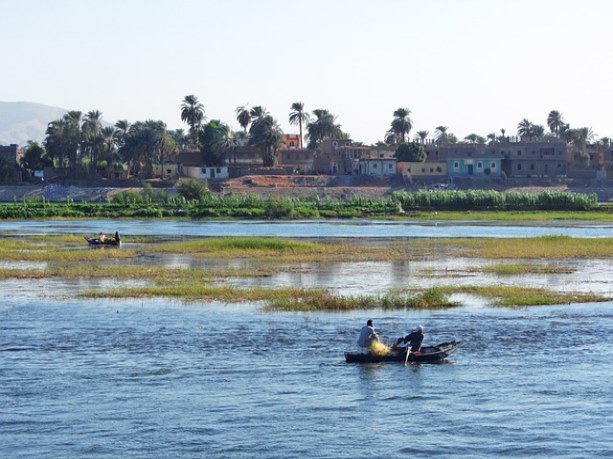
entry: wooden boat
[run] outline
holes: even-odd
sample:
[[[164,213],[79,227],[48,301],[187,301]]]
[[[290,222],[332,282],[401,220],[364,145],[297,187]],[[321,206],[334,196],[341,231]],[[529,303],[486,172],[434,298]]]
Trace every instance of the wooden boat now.
[[[117,231],[114,236],[110,238],[106,238],[102,240],[99,238],[94,238],[84,236],[89,245],[96,246],[119,246],[121,243],[121,239]]]
[[[423,363],[434,363],[443,361],[457,350],[462,342],[451,341],[439,344],[435,346],[422,346],[421,350],[415,353],[411,352],[408,357],[408,362]],[[385,355],[365,354],[357,352],[345,352],[345,359],[347,363],[369,363],[392,362],[405,362],[408,347],[400,347],[398,348],[392,348],[391,354]]]

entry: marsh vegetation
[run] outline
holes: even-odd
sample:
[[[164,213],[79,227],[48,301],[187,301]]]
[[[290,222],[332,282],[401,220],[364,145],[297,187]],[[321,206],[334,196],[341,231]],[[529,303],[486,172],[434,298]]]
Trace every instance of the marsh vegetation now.
[[[490,285],[475,285],[452,282],[456,276],[472,276],[479,273],[501,278],[507,276],[527,280],[536,275],[571,276],[575,269],[568,263],[577,259],[613,259],[613,238],[592,239],[563,237],[543,237],[516,239],[459,238],[441,239],[390,240],[373,245],[352,240],[336,239],[324,241],[265,237],[218,237],[163,241],[147,238],[136,239],[120,248],[89,249],[79,235],[31,236],[24,238],[5,237],[0,240],[0,279],[15,279],[25,282],[29,279],[110,280],[116,287],[108,288],[85,282],[85,287],[75,290],[70,294],[92,298],[123,298],[170,297],[190,301],[218,300],[229,303],[258,302],[267,309],[293,311],[369,309],[379,307],[383,309],[433,309],[454,307],[460,304],[454,296],[460,294],[482,297],[495,306],[522,306],[603,301],[612,299],[606,294],[578,291],[559,291],[552,288],[503,285],[494,280]],[[287,275],[305,269],[315,272],[332,263],[408,263],[424,260],[454,259],[459,257],[489,261],[459,268],[453,272],[442,270],[423,271],[405,287],[377,293],[349,294],[315,286],[294,286],[290,280],[273,286],[244,284],[245,280]],[[178,267],[166,262],[169,258],[184,260]],[[425,281],[437,279],[435,286]]]

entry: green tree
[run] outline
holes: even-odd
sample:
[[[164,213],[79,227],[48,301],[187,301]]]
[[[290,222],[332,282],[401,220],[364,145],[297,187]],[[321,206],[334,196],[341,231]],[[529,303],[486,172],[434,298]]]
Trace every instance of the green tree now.
[[[474,144],[483,144],[487,141],[486,140],[485,138],[475,133],[471,133],[463,138],[468,142]]]
[[[417,132],[417,137],[423,145],[425,142],[429,134],[429,132],[424,130]]]
[[[450,129],[446,126],[442,126],[442,125],[435,128],[435,134],[436,142],[439,144],[443,144],[448,142],[448,135],[449,137],[448,129]]]
[[[53,165],[51,158],[46,153],[45,148],[35,141],[28,141],[27,145],[24,150],[24,154],[21,160],[22,166],[27,169],[34,170],[39,170]]]
[[[313,111],[314,118],[307,125],[307,138],[309,139],[308,146],[309,149],[317,149],[319,145],[323,140],[333,138],[338,138],[343,136],[342,130],[340,125],[336,124],[336,117],[327,110],[321,109],[317,109]]]
[[[421,143],[415,142],[411,142],[407,143],[403,143],[398,146],[396,150],[395,155],[398,161],[405,162],[424,162],[427,157],[424,147]]]
[[[247,129],[252,121],[251,113],[251,109],[246,106],[238,106],[235,110],[237,120],[242,128],[244,133],[247,133]]]
[[[398,140],[398,143],[405,143],[405,140],[409,133],[412,128],[412,120],[410,119],[410,115],[411,111],[406,108],[399,108],[392,113],[394,117],[391,123],[391,129],[388,131],[395,135]]]
[[[124,143],[120,150],[122,156],[126,162],[131,162],[133,171],[138,172],[142,170],[145,178],[153,178],[153,163],[159,160],[163,167],[165,155],[174,148],[174,143],[166,128],[166,124],[161,121],[148,120],[144,122],[139,121],[132,124],[124,139]]]
[[[225,154],[228,148],[229,136],[231,140],[232,134],[230,128],[225,124],[218,120],[212,120],[204,125],[199,135],[200,144],[204,163],[208,166],[223,166],[225,159]]]
[[[310,115],[304,111],[304,104],[301,102],[294,102],[291,107],[291,111],[289,115],[289,123],[292,125],[299,125],[300,144],[300,148],[303,148],[303,124],[306,125],[310,119]]]
[[[547,124],[551,132],[559,136],[560,130],[564,124],[562,113],[557,110],[551,110],[548,115],[547,120]]]
[[[260,148],[262,152],[263,164],[268,167],[276,165],[277,155],[276,157],[277,149],[284,143],[284,135],[276,120],[269,115],[265,115],[254,120],[249,131],[249,144],[256,147]]]
[[[95,175],[97,170],[97,164],[104,148],[104,139],[102,135],[102,113],[96,109],[88,112],[85,116],[82,124],[81,149],[82,156],[88,158],[89,162],[89,171],[90,175]]]
[[[181,106],[181,120],[185,122],[189,125],[189,134],[193,143],[196,144],[200,127],[205,117],[205,113],[203,104],[201,104],[195,95],[187,95],[183,100]]]

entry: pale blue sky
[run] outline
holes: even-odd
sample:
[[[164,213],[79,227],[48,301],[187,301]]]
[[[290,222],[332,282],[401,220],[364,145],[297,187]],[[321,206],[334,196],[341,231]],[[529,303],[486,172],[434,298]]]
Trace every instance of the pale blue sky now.
[[[608,0],[306,0],[172,0],[0,0],[0,101],[31,101],[85,112],[94,109],[102,110],[105,121],[161,119],[172,129],[185,127],[179,116],[181,100],[190,93],[199,96],[209,119],[220,119],[238,130],[234,109],[240,105],[261,105],[267,108],[286,132],[298,132],[286,122],[291,103],[302,100],[307,110],[328,109],[354,140],[370,143],[382,139],[398,106],[411,109],[415,132],[445,125],[460,138],[474,132],[484,136],[504,128],[512,134],[523,117],[544,126],[549,110],[559,109],[572,127],[590,126],[598,136],[613,137],[611,118],[613,70],[611,26],[613,2]]]

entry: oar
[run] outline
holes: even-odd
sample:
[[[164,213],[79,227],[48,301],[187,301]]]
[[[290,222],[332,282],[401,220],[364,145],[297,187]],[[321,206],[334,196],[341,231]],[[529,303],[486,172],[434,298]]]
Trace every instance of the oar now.
[[[409,348],[407,345],[407,351],[404,363],[404,366],[406,366],[408,361],[409,356],[411,352],[410,346]]]

